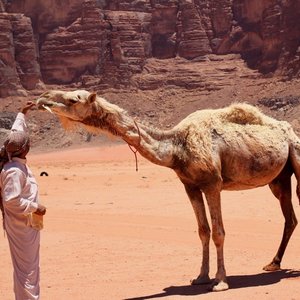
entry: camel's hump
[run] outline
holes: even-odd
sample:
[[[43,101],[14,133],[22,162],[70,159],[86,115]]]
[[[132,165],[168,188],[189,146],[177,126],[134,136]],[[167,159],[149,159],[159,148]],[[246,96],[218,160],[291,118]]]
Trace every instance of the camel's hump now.
[[[236,103],[238,104],[233,104],[226,108],[224,108],[220,115],[221,118],[223,122],[227,122],[239,124],[244,125],[244,124],[257,125],[263,125],[267,123],[274,122],[275,120],[265,115],[257,108],[251,105],[243,103]]]
[[[224,124],[229,123],[244,125],[269,125],[273,124],[278,123],[278,121],[264,114],[256,107],[249,104],[243,103],[236,103],[224,108],[216,109],[211,109],[199,110],[189,115],[188,117],[178,124],[179,127],[193,123],[195,124],[201,122],[199,123],[211,124],[220,123]]]

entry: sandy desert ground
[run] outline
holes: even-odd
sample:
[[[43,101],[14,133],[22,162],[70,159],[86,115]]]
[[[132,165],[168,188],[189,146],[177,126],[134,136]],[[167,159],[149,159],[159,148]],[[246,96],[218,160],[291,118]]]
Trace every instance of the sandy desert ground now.
[[[201,250],[193,211],[182,185],[171,170],[154,165],[139,157],[139,171],[135,172],[135,159],[127,145],[113,144],[100,147],[75,149],[49,153],[32,153],[27,160],[39,183],[41,200],[48,208],[45,218],[41,244],[41,287],[43,300],[80,299],[88,300],[153,299],[300,299],[299,291],[300,283],[300,225],[295,231],[284,257],[281,271],[270,273],[262,271],[262,267],[272,259],[280,242],[284,222],[278,202],[273,196],[267,187],[241,192],[223,192],[223,214],[226,232],[225,251],[225,259],[230,290],[220,293],[209,293],[206,286],[190,286],[189,281],[199,273]],[[13,300],[12,283],[12,268],[6,239],[1,234],[0,251],[0,300]],[[211,277],[216,273],[216,258],[214,246],[211,242]],[[300,205],[294,194],[293,202],[297,216],[300,220]],[[48,172],[49,176],[39,176],[42,171]]]

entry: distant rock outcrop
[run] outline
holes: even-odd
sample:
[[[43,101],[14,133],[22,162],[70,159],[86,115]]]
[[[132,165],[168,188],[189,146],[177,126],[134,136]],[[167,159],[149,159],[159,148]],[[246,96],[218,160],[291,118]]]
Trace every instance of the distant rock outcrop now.
[[[190,61],[207,61],[207,55],[240,54],[250,67],[262,73],[270,73],[291,78],[300,76],[300,0],[224,0],[220,1],[210,0],[88,0],[61,1],[49,0],[16,0],[12,1],[0,0],[0,98],[11,95],[26,94],[26,90],[33,90],[42,83],[68,84],[73,83],[86,87],[93,86],[104,87],[137,84],[131,80],[134,75],[144,72],[144,67],[150,58],[163,59],[173,59],[180,57]]]
[[[34,89],[39,82],[41,77],[40,68],[38,62],[38,55],[32,29],[31,19],[21,14],[4,14],[0,14],[0,96],[5,97],[11,95],[26,95],[26,89]]]
[[[83,74],[99,74],[103,73],[103,67],[107,58],[105,57],[107,47],[109,43],[108,37],[109,27],[108,22],[104,20],[104,16],[101,10],[94,5],[86,5],[86,2],[82,6],[81,16],[74,21],[69,26],[56,28],[54,31],[46,35],[40,49],[40,61],[41,69],[45,82],[50,83],[66,84],[77,81]]]

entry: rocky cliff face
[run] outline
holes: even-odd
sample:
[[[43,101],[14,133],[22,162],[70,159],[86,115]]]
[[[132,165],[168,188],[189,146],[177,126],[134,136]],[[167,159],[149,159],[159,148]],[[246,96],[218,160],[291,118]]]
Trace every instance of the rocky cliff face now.
[[[223,55],[232,53],[240,54],[250,67],[259,70],[259,72],[292,77],[300,76],[300,0],[134,0],[77,0],[71,1],[43,0],[0,0],[0,97],[26,93],[26,90],[34,89],[43,83],[50,84],[74,84],[85,87],[96,86],[100,88],[124,86],[138,84],[136,80],[132,81],[135,75],[145,71],[145,65],[149,66],[149,59],[154,58],[162,60],[179,57],[191,61],[207,61],[211,54]]]
[[[24,89],[34,89],[37,85],[41,77],[40,69],[37,58],[39,53],[36,50],[36,46],[33,33],[31,19],[21,14],[4,14],[0,14],[0,92],[0,96],[19,95],[24,94]]]

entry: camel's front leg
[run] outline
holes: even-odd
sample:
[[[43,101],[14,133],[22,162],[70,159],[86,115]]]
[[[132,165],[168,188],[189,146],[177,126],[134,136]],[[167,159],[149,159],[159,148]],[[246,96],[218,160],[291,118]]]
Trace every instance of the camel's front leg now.
[[[223,291],[229,288],[226,277],[226,273],[224,263],[224,259],[223,248],[225,236],[225,232],[222,219],[220,190],[216,189],[210,190],[205,191],[205,194],[209,208],[211,217],[212,229],[212,238],[215,244],[217,252],[217,271],[215,280],[212,286],[212,291]]]
[[[203,249],[202,254],[202,263],[200,273],[197,278],[191,280],[191,284],[193,285],[210,283],[211,281],[209,277],[209,250],[210,230],[209,225],[207,220],[205,208],[203,200],[202,193],[198,188],[193,186],[185,185],[185,188],[190,200],[194,210],[196,217],[198,225],[198,232],[202,245]]]

